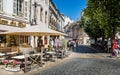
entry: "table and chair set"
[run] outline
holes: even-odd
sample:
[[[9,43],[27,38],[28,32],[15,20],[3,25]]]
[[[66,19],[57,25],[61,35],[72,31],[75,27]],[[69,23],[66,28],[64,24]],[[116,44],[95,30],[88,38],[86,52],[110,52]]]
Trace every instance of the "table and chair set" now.
[[[3,63],[4,65],[4,61],[7,60],[15,60],[20,62],[18,67],[20,67],[16,69],[13,67],[8,69],[7,66],[5,66],[6,70],[11,71],[19,71],[24,70],[22,71],[27,72],[33,69],[38,67],[38,68],[43,66],[44,65],[46,61],[57,61],[54,59],[58,58],[56,59],[61,58],[63,58],[69,55],[67,53],[67,50],[64,49],[60,51],[61,50],[55,49],[49,51],[46,49],[47,50],[42,50],[39,52],[38,53],[35,49],[31,48],[20,48],[20,52],[18,53],[19,52],[14,52],[0,53],[0,63]],[[14,65],[13,63],[12,65]]]

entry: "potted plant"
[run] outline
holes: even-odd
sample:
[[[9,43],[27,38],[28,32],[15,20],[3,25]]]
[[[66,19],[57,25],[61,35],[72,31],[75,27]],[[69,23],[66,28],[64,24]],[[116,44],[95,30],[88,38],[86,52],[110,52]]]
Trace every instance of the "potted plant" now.
[[[5,67],[6,70],[11,71],[19,71],[20,70],[20,66],[21,62],[14,60],[5,60],[5,62],[4,62],[6,66]]]

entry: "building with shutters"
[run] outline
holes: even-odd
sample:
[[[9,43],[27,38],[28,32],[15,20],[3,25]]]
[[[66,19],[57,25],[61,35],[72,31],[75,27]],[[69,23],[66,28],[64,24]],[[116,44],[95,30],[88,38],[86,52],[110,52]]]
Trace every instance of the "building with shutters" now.
[[[15,30],[21,29],[25,27],[29,27],[30,25],[30,17],[29,19],[30,15],[30,1],[28,0],[0,0],[0,32],[14,31]],[[11,36],[4,35],[0,35],[0,40],[3,40],[1,41],[0,42],[3,43],[7,43],[7,45],[10,41],[11,40],[7,40],[11,38]],[[24,42],[28,42],[28,36],[25,36],[24,38],[27,40],[25,40],[20,43]],[[21,40],[23,40],[23,37],[24,36],[21,36]],[[18,38],[18,36],[13,36],[16,38]],[[16,40],[16,45],[18,42],[18,40]]]

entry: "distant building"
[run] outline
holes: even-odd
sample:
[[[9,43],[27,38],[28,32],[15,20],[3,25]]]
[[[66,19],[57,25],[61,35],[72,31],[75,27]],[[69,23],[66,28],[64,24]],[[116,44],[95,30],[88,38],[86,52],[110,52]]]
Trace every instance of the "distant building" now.
[[[59,11],[56,6],[53,2],[54,1],[50,0],[49,9],[49,26],[48,27],[54,30],[58,31],[63,32],[64,23],[64,19],[60,12]]]
[[[74,20],[70,19],[69,17],[64,15],[63,13],[62,15],[65,21],[64,24],[64,26],[69,25],[72,23],[74,23]]]
[[[90,39],[88,35],[85,33],[84,29],[80,27],[80,25],[76,23],[72,23],[71,25],[67,25],[64,27],[66,34],[69,34],[67,35],[73,39],[77,39],[81,42],[79,43],[82,44],[88,45],[90,42],[89,38]]]
[[[75,35],[76,39],[79,39],[80,43],[80,44],[89,45],[90,43],[90,38],[86,33],[83,28],[81,28],[79,24],[78,25],[77,23],[75,28],[77,29],[72,30],[76,32],[72,33]]]

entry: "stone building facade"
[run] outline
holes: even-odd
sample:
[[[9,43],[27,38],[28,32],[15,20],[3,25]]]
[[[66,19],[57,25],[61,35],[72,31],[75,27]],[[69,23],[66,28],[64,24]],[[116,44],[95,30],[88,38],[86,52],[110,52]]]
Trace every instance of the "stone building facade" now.
[[[64,20],[64,19],[59,11],[52,0],[0,0],[0,32],[14,31],[20,29],[34,26],[38,25],[42,27],[40,28],[44,27],[53,29],[57,31],[63,32]],[[23,42],[20,42],[21,43],[27,43],[33,47],[37,47],[38,46],[37,41],[40,37],[43,41],[43,44],[48,45],[49,43],[50,36],[39,36],[41,37],[35,36],[36,37],[32,36],[20,36],[20,40]],[[9,35],[9,37],[5,35],[0,35],[0,40],[6,39],[11,37]],[[19,36],[14,36],[14,38],[16,38]],[[4,41],[7,42],[9,42],[9,40]],[[20,41],[18,41],[16,40],[18,44],[19,42]],[[46,41],[47,39],[47,43]],[[0,42],[2,42],[1,40]]]

